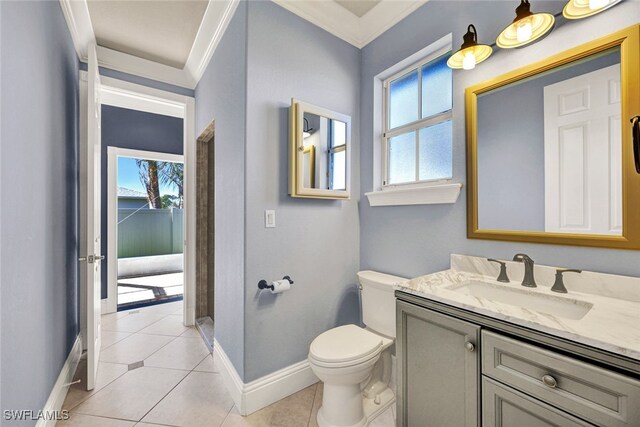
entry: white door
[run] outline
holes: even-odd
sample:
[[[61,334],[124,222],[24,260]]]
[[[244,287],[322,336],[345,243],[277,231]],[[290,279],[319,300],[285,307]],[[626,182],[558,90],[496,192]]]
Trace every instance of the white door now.
[[[611,66],[544,87],[544,110],[545,132],[544,150],[545,164],[545,231],[583,234],[622,235],[622,186],[620,78],[620,65]]]
[[[88,53],[88,69],[87,76],[88,84],[86,156],[83,158],[86,163],[86,245],[87,249],[86,260],[87,264],[86,273],[86,289],[87,367],[87,389],[92,390],[95,386],[101,342],[101,260],[105,257],[101,256],[101,156],[101,130],[100,79],[95,45],[90,45]]]

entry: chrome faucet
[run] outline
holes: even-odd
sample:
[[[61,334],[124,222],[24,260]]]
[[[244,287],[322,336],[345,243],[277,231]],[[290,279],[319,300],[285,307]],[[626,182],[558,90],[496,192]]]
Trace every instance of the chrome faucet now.
[[[525,272],[524,273],[524,277],[521,285],[525,287],[533,287],[531,288],[537,287],[534,276],[534,262],[529,256],[525,254],[520,253],[513,256],[513,261],[522,262],[524,263]]]

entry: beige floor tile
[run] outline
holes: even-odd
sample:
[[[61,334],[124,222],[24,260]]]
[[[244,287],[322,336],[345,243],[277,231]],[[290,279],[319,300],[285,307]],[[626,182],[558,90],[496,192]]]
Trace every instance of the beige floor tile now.
[[[143,422],[164,423],[175,426],[194,427],[200,427],[219,426],[223,421],[233,406],[233,402],[227,391],[220,374],[200,372],[192,372],[181,382],[148,414],[144,417]]]
[[[101,349],[105,349],[110,346],[123,339],[131,335],[131,333],[127,332],[119,332],[115,331],[101,330]]]
[[[82,382],[77,384],[73,384],[69,389],[65,400],[63,404],[63,409],[69,410],[75,407],[128,371],[127,365],[123,364],[108,363],[104,362],[99,362],[96,382],[94,389],[90,391],[86,390],[86,359],[77,368],[74,380],[80,379]]]
[[[100,360],[105,362],[129,364],[135,362],[143,360],[148,357],[161,348],[169,343],[174,337],[156,335],[134,334],[114,344],[103,351],[100,352]]]
[[[196,327],[192,326],[187,327],[187,330],[182,333],[181,336],[190,337],[196,337],[200,338],[201,336],[199,332]],[[172,317],[178,317],[176,316],[169,316]]]
[[[102,325],[102,329],[106,331],[129,332],[137,332],[146,327],[160,320],[166,316],[162,314],[135,312],[110,321]]]
[[[220,372],[221,361],[220,360],[217,351],[216,353],[215,349],[213,355],[209,355],[205,357],[203,361],[194,368],[195,371],[208,372]]]
[[[154,305],[147,307],[141,308],[139,309],[141,313],[161,314],[166,315],[172,314],[178,312],[182,313],[183,301],[178,301],[176,302]]]
[[[191,370],[199,364],[209,352],[201,338],[177,337],[164,347],[144,360],[145,366],[150,366],[175,369]]]
[[[73,412],[99,416],[108,416],[121,419],[139,421],[148,412],[188,374],[188,372],[178,370],[143,367],[128,372],[108,385],[75,408]]]
[[[59,421],[56,424],[57,427],[130,427],[134,426],[135,422],[115,419],[111,418],[98,417],[76,413],[70,413],[69,420]]]
[[[394,420],[392,408],[390,407],[384,412],[375,418],[369,425],[369,427],[395,427],[395,420]]]
[[[139,333],[146,334],[162,335],[173,336],[179,336],[188,330],[188,328],[184,326],[180,317],[167,315],[167,316],[143,329],[139,331]]]
[[[104,313],[101,317],[101,322],[103,325],[112,321],[118,318],[128,315],[128,311],[119,311],[121,312],[117,312],[105,314]]]
[[[233,408],[224,422],[221,427],[307,427],[309,422],[315,394],[316,394],[316,384],[315,384],[246,417],[242,417],[239,413],[236,407]]]
[[[174,427],[163,424],[156,424],[140,422],[140,423],[135,424],[135,427],[159,427],[157,426],[165,427],[163,426],[170,427]]]

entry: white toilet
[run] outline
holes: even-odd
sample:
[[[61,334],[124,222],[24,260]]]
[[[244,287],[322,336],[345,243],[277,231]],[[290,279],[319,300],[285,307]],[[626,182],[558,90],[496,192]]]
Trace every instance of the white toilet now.
[[[311,344],[308,357],[312,370],[324,384],[323,401],[317,417],[319,427],[361,427],[367,425],[369,421],[394,403],[395,396],[389,385],[391,374],[391,348],[396,335],[395,301],[393,285],[406,279],[399,277],[371,271],[358,272],[361,294],[363,321],[367,328],[351,325],[342,326],[326,331],[315,338]]]

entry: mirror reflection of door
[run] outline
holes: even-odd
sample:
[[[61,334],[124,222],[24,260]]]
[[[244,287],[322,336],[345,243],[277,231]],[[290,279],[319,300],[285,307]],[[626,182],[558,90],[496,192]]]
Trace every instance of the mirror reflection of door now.
[[[346,190],[346,172],[347,128],[346,123],[336,120],[310,113],[304,113],[303,144],[303,184],[305,188],[311,188],[333,190]]]
[[[620,102],[620,63],[544,87],[545,148],[545,231],[613,235],[622,235],[622,168],[622,157],[620,133]]]
[[[622,148],[620,48],[614,48],[480,94],[477,99],[477,163],[478,223],[479,229],[563,233],[567,234],[622,235]]]

